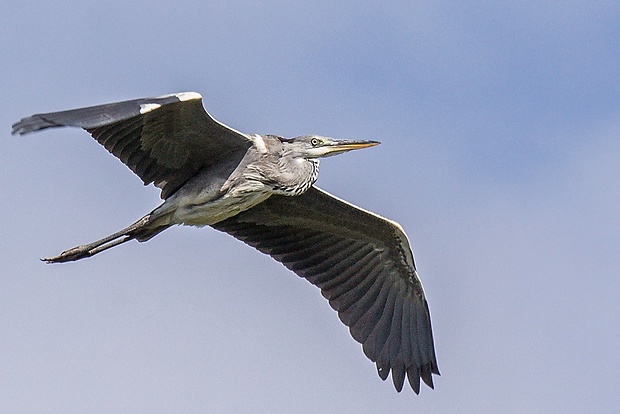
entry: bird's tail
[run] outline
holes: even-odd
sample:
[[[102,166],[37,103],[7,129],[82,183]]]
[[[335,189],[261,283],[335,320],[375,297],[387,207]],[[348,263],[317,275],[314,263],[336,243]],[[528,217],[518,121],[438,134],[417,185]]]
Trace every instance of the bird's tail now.
[[[131,225],[111,235],[104,238],[85,245],[81,245],[65,251],[54,257],[40,259],[48,263],[58,263],[70,261],[74,261],[89,257],[108,249],[134,239],[143,242],[153,237],[171,225],[154,225],[151,212]]]

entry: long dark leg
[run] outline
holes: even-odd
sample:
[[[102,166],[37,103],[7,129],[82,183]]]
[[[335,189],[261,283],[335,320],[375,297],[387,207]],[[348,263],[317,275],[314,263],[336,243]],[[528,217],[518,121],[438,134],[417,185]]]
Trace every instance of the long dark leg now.
[[[143,240],[152,236],[144,237],[152,232],[144,228],[150,221],[151,214],[148,214],[136,222],[124,229],[100,240],[85,245],[81,245],[65,251],[58,255],[50,258],[44,258],[40,260],[50,263],[58,263],[70,261],[75,261],[84,258],[89,257],[108,249],[136,238]],[[152,230],[153,235],[164,229],[162,228]]]

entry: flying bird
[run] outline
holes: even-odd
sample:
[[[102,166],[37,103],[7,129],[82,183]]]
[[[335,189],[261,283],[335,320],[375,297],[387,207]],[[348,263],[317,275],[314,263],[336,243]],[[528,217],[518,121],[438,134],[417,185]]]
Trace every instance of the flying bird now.
[[[277,260],[289,269],[318,287],[356,341],[362,344],[365,355],[376,364],[379,375],[384,381],[390,373],[396,390],[401,392],[405,377],[416,394],[420,392],[420,379],[433,389],[433,374],[439,375],[434,347],[429,309],[407,237],[399,224],[344,201],[314,186],[319,174],[319,159],[380,144],[375,141],[339,140],[317,135],[306,135],[288,139],[274,135],[247,134],[235,130],[215,120],[203,108],[201,95],[193,91],[157,97],[138,99],[71,110],[34,115],[20,120],[12,126],[12,133],[21,135],[47,128],[69,126],[82,128],[141,178],[145,185],[152,183],[161,190],[162,204],[131,225],[103,239],[67,250],[56,256],[42,259],[49,263],[73,261],[88,257],[131,240],[146,241],[173,225],[208,226],[227,233]]]

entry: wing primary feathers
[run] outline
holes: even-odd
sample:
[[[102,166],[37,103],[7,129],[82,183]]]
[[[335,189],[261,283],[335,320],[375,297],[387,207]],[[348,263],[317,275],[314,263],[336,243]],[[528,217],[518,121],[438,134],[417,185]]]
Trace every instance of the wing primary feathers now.
[[[402,333],[400,329],[401,323],[403,316],[403,296],[397,291],[394,300],[394,305],[391,324],[389,333],[389,337],[386,341],[383,347],[388,352],[391,366],[396,367],[400,366],[406,369],[403,355],[402,338]]]
[[[345,310],[339,313],[340,318],[349,328],[354,327],[372,305],[379,295],[383,284],[383,280],[376,277],[379,272],[376,266],[371,272],[364,282],[363,289],[351,291],[356,295],[350,295],[347,299]],[[366,338],[359,335],[358,329],[350,329],[352,335],[358,342],[363,343]]]
[[[404,299],[401,293],[397,291],[394,300],[394,309],[392,315],[390,330],[390,337],[391,341],[386,341],[385,345],[383,345],[389,349],[390,360],[394,363],[399,357],[402,361],[401,343],[402,345],[402,332],[400,328],[403,317],[403,305]]]
[[[410,366],[407,370],[407,377],[410,385],[413,390],[416,394],[419,394],[420,390],[420,371],[419,367],[415,366]]]
[[[368,358],[374,361],[379,359],[380,355],[384,355],[385,360],[389,363],[390,361],[390,356],[389,347],[384,347],[389,338],[392,326],[392,321],[394,313],[395,300],[397,293],[393,286],[388,286],[389,291],[386,299],[385,306],[381,309],[379,309],[381,315],[379,319],[375,324],[363,345],[363,349]]]
[[[391,372],[393,383],[397,392],[401,392],[404,384],[405,376],[405,370],[404,366],[392,366]]]
[[[365,342],[373,329],[379,321],[382,314],[382,309],[385,307],[391,287],[387,279],[377,278],[381,282],[379,292],[377,296],[364,313],[355,323],[350,330],[354,338],[355,338],[361,343]]]

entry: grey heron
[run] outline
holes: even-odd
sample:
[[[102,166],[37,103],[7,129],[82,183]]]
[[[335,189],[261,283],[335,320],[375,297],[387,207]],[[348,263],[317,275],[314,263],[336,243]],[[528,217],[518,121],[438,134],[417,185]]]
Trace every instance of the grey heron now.
[[[209,226],[227,233],[273,258],[320,289],[356,341],[362,344],[365,355],[376,364],[379,376],[384,380],[391,374],[396,391],[402,391],[405,375],[416,394],[420,392],[420,378],[433,389],[433,374],[439,375],[434,348],[429,309],[407,237],[399,224],[339,199],[313,185],[318,176],[320,158],[377,145],[376,141],[338,140],[316,135],[307,135],[289,139],[273,135],[244,134],[216,121],[203,108],[201,95],[193,91],[163,96],[132,100],[65,111],[33,115],[13,124],[12,134],[24,134],[52,127],[72,126],[85,129],[102,145],[141,178],[145,185],[152,183],[161,190],[162,204],[128,227],[100,240],[67,250],[56,256],[42,260],[52,263],[80,260],[133,239],[143,242],[174,225]]]

